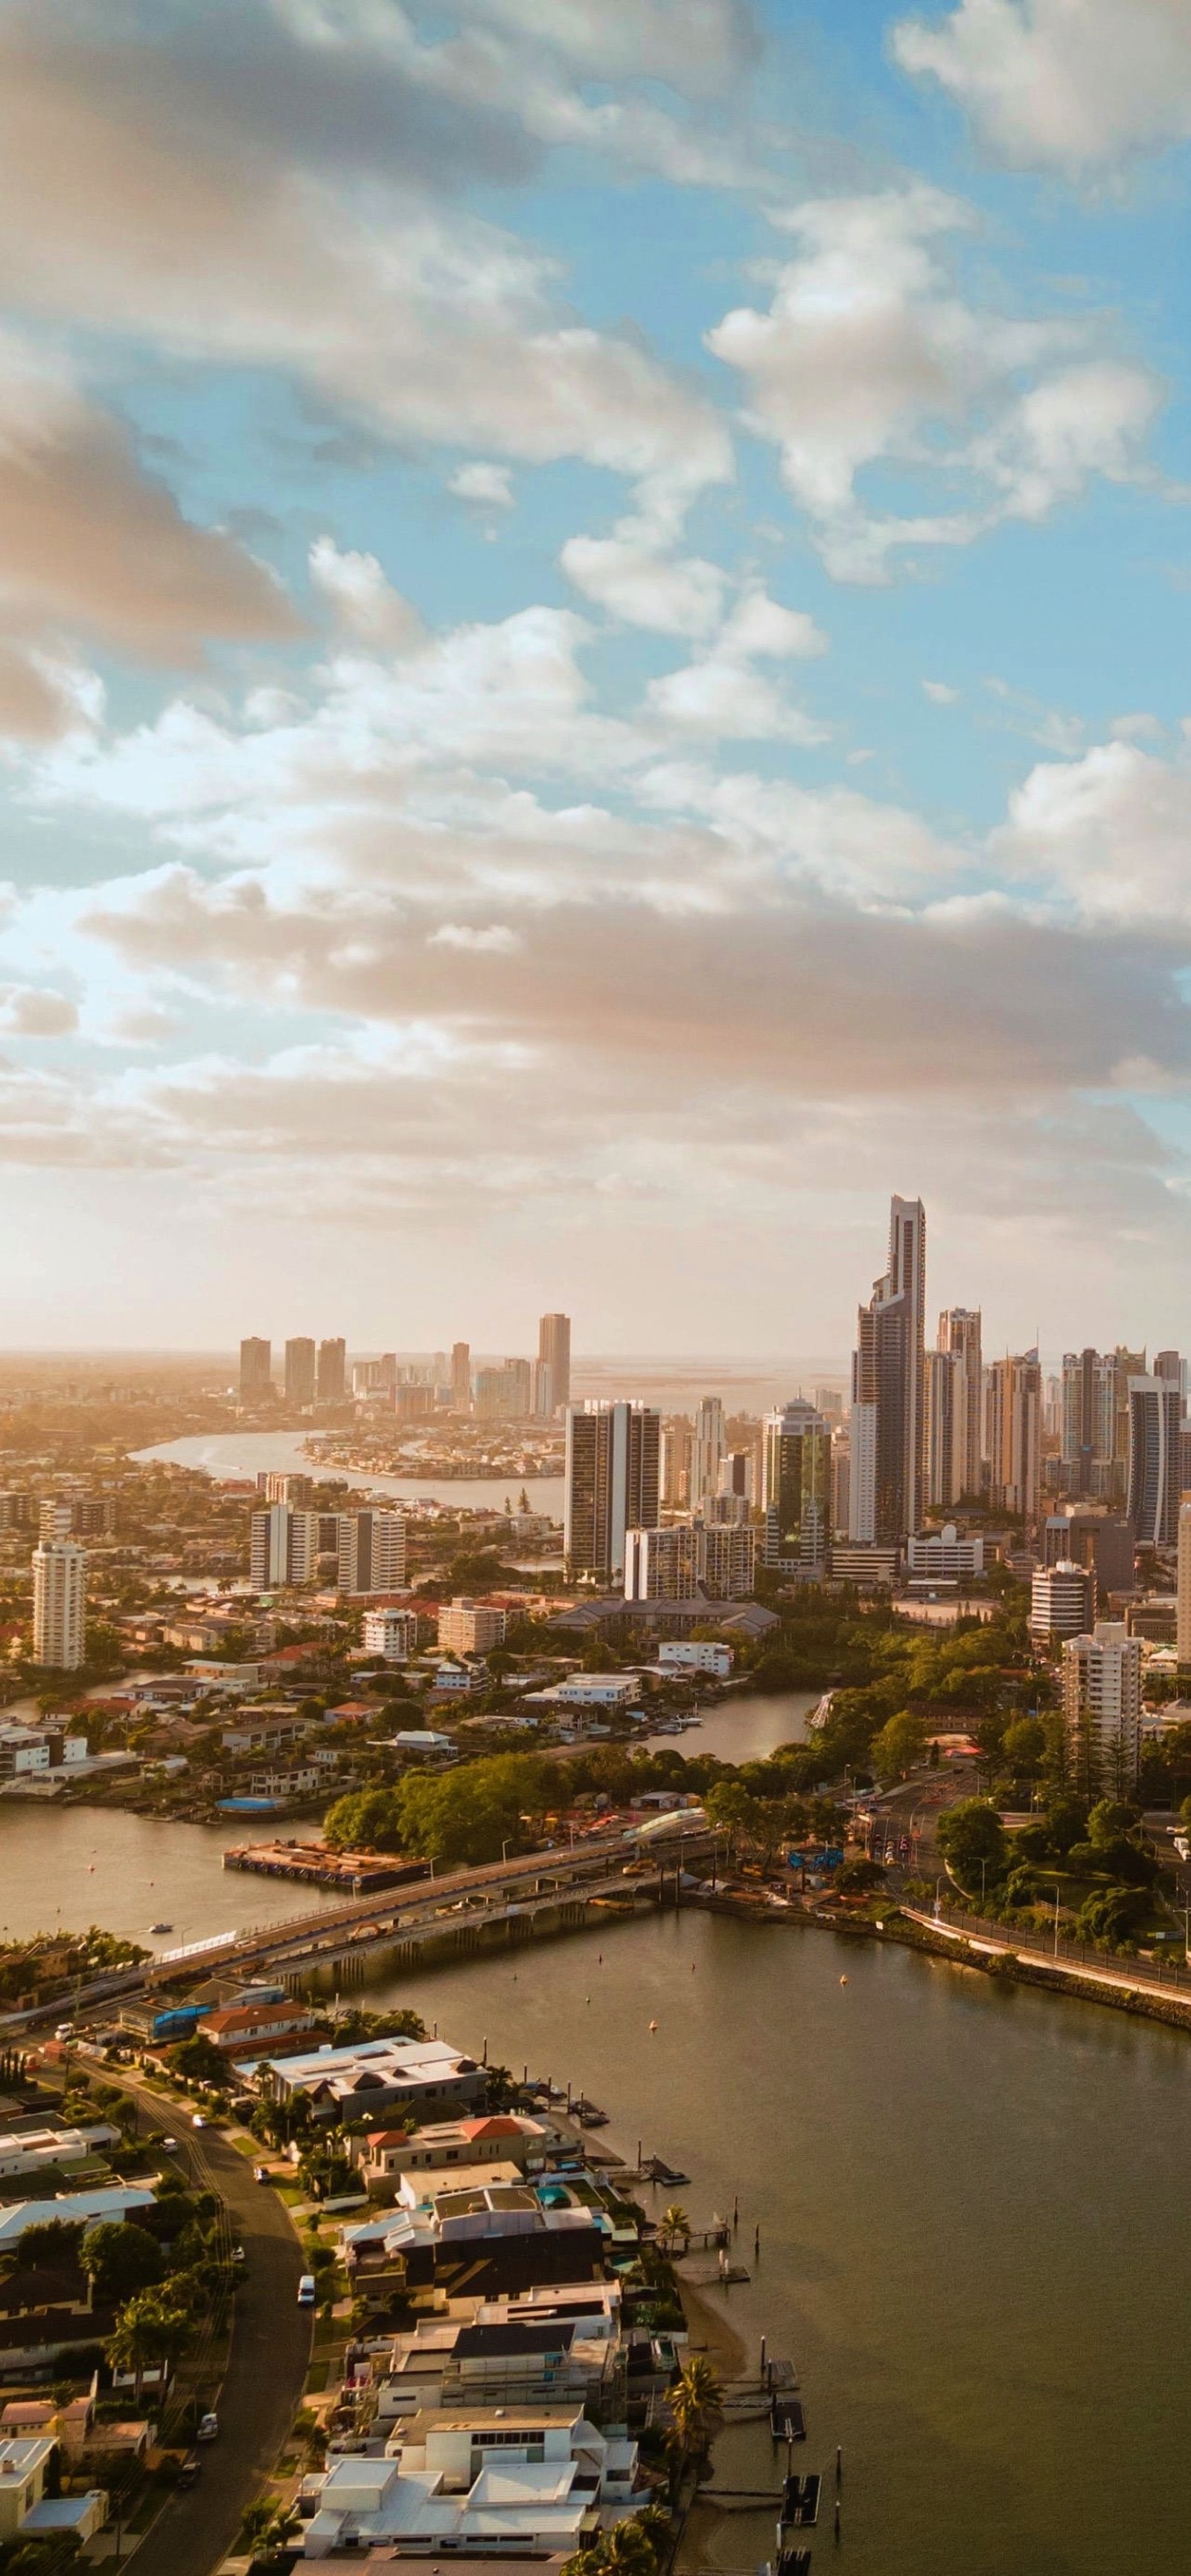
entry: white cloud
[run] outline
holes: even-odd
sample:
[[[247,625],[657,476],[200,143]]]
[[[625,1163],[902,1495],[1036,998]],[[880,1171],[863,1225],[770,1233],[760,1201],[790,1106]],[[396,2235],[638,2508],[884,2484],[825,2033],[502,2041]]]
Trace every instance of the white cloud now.
[[[941,706],[949,706],[958,703],[961,697],[961,692],[949,684],[940,681],[924,680],[922,683],[923,691],[932,702]]]
[[[636,520],[622,522],[620,532],[604,540],[580,535],[565,542],[560,559],[565,574],[584,595],[624,623],[662,634],[694,636],[705,634],[718,621],[726,580],[721,568],[702,559],[667,557],[651,543],[651,530]]]
[[[647,692],[647,709],[666,725],[728,739],[784,739],[811,746],[829,739],[829,730],[785,699],[775,685],[752,667],[756,658],[815,658],[827,649],[827,639],[809,615],[782,607],[758,584],[743,593],[704,654],[687,666],[650,682]]]
[[[1191,132],[1191,11],[1186,0],[964,0],[940,19],[906,18],[894,28],[893,56],[907,72],[937,79],[971,119],[981,139],[996,155],[1018,166],[1059,169],[1071,175],[1183,139]]]
[[[870,196],[808,201],[780,221],[799,243],[798,255],[782,268],[768,312],[739,306],[707,334],[710,349],[745,378],[750,425],[780,446],[784,484],[809,517],[829,569],[842,579],[885,580],[894,549],[968,543],[1006,518],[1042,519],[1099,473],[1117,482],[1143,475],[1142,444],[1161,397],[1150,373],[1088,349],[1096,325],[1064,317],[1025,321],[967,301],[941,249],[948,237],[972,232],[971,210],[922,184]],[[885,461],[896,461],[922,482],[942,482],[948,504],[943,511],[894,517],[866,506],[860,477]]]
[[[1010,799],[1008,823],[994,837],[993,854],[1001,869],[1088,923],[1132,929],[1162,923],[1172,930],[1191,925],[1191,767],[1160,759],[1127,741],[1097,745],[1069,764],[1037,766]]]
[[[72,1034],[77,1027],[79,1015],[76,1003],[68,997],[52,990],[38,987],[0,987],[0,1030],[24,1037],[54,1037]]]
[[[354,551],[341,551],[326,534],[315,541],[310,550],[309,567],[312,581],[330,602],[343,629],[375,646],[400,650],[421,638],[421,622],[409,603],[391,588],[375,555]]]
[[[514,507],[510,467],[478,460],[462,465],[450,478],[448,488],[454,496],[468,503],[502,511]]]

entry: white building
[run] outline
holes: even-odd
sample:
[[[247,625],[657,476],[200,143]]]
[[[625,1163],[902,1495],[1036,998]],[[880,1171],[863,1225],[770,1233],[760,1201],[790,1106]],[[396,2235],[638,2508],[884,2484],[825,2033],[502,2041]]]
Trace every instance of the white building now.
[[[625,1534],[624,1598],[631,1602],[691,1602],[703,1595],[714,1600],[746,1599],[754,1589],[756,1531],[738,1524],[684,1520],[659,1529],[631,1528]]]
[[[60,1727],[14,1724],[0,1726],[0,1777],[12,1777],[26,1773],[49,1773],[64,1769],[78,1770],[88,1762],[88,1748],[86,1734],[66,1735]]]
[[[734,1653],[731,1646],[716,1640],[669,1640],[660,1644],[658,1652],[659,1669],[670,1672],[699,1671],[722,1679],[730,1676],[734,1662]]]
[[[1062,1681],[1064,1718],[1074,1783],[1082,1796],[1127,1793],[1136,1779],[1140,1754],[1143,1645],[1139,1638],[1130,1638],[1123,1623],[1098,1622],[1092,1632],[1068,1639],[1063,1648]]]
[[[380,1654],[387,1664],[401,1664],[406,1663],[417,1645],[417,1613],[392,1607],[386,1607],[365,1611],[362,1626],[362,1644],[370,1654]]]
[[[1094,1569],[1066,1560],[1036,1570],[1032,1579],[1032,1594],[1029,1627],[1031,1635],[1043,1640],[1058,1640],[1078,1637],[1091,1631],[1094,1623],[1096,1600],[1096,1581]]]
[[[503,1643],[506,1625],[505,1611],[486,1602],[457,1595],[448,1606],[438,1612],[437,1639],[439,1648],[457,1655],[485,1654]]]
[[[250,1582],[255,1593],[313,1582],[317,1571],[319,1514],[278,1501],[252,1513],[250,1539]]]
[[[968,1581],[983,1575],[983,1538],[961,1536],[955,1523],[945,1523],[938,1531],[929,1530],[911,1537],[907,1543],[907,1573],[912,1577],[930,1577],[945,1581]]]
[[[337,1588],[341,1593],[358,1596],[384,1594],[404,1590],[406,1577],[406,1525],[403,1515],[368,1510],[337,1516]]]
[[[85,1551],[71,1540],[42,1540],[33,1554],[34,1599],[33,1630],[34,1663],[63,1671],[81,1668],[85,1657]]]

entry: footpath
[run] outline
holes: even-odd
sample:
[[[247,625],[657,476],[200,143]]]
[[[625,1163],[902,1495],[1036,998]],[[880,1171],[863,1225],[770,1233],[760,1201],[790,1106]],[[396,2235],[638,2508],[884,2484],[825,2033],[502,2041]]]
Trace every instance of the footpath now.
[[[901,1900],[897,1911],[930,1933],[980,1955],[1011,1959],[1053,1980],[1057,1987],[1070,1991],[1095,1987],[1106,1990],[1106,1999],[1161,2003],[1164,2008],[1163,2018],[1172,2017],[1170,2007],[1179,2008],[1176,2018],[1191,2017],[1191,1993],[1178,1990],[1141,1968],[1119,1968],[1056,1956],[1041,1946],[972,1929],[965,1923],[952,1923],[926,1909],[918,1909]]]

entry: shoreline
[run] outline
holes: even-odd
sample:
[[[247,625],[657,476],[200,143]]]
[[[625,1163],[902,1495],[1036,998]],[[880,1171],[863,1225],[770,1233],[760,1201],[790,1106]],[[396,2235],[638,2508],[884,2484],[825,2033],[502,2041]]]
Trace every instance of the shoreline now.
[[[690,2336],[689,2350],[706,2354],[724,2383],[744,2377],[747,2361],[747,2348],[736,2328],[712,2305],[706,2292],[690,2284],[676,2266],[680,2300]],[[693,2333],[697,2326],[705,2340],[696,2344]]]

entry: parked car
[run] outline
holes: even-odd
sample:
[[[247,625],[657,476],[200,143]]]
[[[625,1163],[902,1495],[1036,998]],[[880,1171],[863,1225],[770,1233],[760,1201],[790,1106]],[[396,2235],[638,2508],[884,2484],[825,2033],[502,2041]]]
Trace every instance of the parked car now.
[[[301,2306],[312,2306],[316,2304],[317,2292],[315,2276],[305,2272],[300,2278],[297,2295],[297,2303]]]
[[[180,2489],[188,2490],[194,2486],[201,2471],[201,2460],[196,2451],[192,2450],[183,2460],[178,2471],[177,2484]]]
[[[192,2127],[197,2130],[204,2130],[208,2124],[203,2114],[197,2112],[192,2115]]]
[[[201,2443],[213,2441],[219,2436],[219,2421],[217,2413],[212,2410],[202,2414],[197,2431],[197,2440]]]
[[[271,2180],[268,2168],[262,2164],[256,2164],[253,2169],[253,2179],[258,2184],[266,2184]]]

